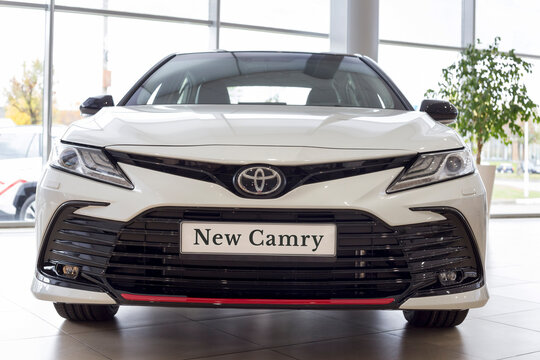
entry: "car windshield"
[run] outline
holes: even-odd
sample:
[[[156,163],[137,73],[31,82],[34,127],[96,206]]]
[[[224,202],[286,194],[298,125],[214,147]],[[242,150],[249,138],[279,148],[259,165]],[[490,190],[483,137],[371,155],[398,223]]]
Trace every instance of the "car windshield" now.
[[[358,57],[326,54],[253,52],[217,52],[180,55],[175,56],[157,70],[130,96],[125,105],[200,104],[258,104],[281,105],[327,106],[361,107],[368,108],[405,109],[403,104],[392,90],[380,76]]]

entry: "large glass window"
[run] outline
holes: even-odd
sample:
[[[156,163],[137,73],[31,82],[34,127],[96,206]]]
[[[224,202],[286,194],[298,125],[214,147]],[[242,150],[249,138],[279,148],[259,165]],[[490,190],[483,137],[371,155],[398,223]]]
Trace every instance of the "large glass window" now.
[[[495,140],[490,142],[483,154],[483,161],[487,164],[496,165],[496,173],[492,206],[492,213],[496,214],[507,213],[540,213],[540,125],[528,123],[528,176],[525,176],[525,138],[514,137],[511,144],[507,145]],[[533,64],[533,73],[526,76],[524,80],[529,95],[536,103],[540,105],[540,60],[526,58],[525,60]],[[525,123],[521,126],[525,131]]]
[[[450,65],[458,59],[459,53],[455,51],[442,50],[390,45],[379,45],[379,63],[384,71],[389,75],[415,108],[419,108],[421,103],[424,98],[424,93],[429,89],[436,89],[438,82],[441,79],[442,69]]]
[[[536,0],[499,0],[495,1],[489,0],[476,0],[477,7],[476,16],[476,36],[486,45],[492,43],[495,37],[501,37],[501,48],[507,50],[513,48],[519,53],[525,53],[529,54],[540,55],[540,43],[536,39],[540,31],[540,2]]]
[[[168,54],[179,52],[207,51],[209,42],[207,26],[133,19],[64,13],[57,13],[55,19],[54,78],[54,89],[56,96],[54,123],[68,124],[79,117],[79,105],[88,97],[105,93],[112,94],[117,103],[137,80],[152,66]]]
[[[536,104],[540,104],[540,59],[524,58],[524,60],[532,64],[532,73],[526,75],[524,79],[524,83],[526,84],[529,95],[533,100]]]
[[[529,124],[529,147],[528,151],[529,169],[528,181],[524,173],[525,145],[524,138],[514,137],[511,144],[506,145],[499,141],[494,140],[485,145],[482,155],[482,163],[486,165],[495,165],[496,173],[491,210],[491,214],[524,213],[540,213],[540,125]],[[379,49],[379,62],[383,68],[397,84],[414,106],[418,108],[427,89],[436,89],[442,75],[442,69],[457,61],[460,54],[456,51],[452,51],[411,47],[407,46],[381,45]],[[533,73],[523,78],[530,96],[536,103],[540,103],[540,60],[524,59],[534,64]]]
[[[140,0],[133,1],[119,0],[55,0],[56,5],[62,5],[72,7],[77,7],[97,9],[102,9],[125,12],[168,16],[204,20],[208,19],[208,0],[154,0],[150,1]]]
[[[122,0],[56,0],[54,55],[53,136],[59,136],[64,129],[63,125],[80,118],[78,107],[88,96],[111,93],[117,102],[139,77],[164,56],[171,53],[206,51],[212,46],[209,41],[212,28],[199,21],[207,22],[212,2],[187,0],[128,1]],[[45,11],[30,7],[45,6],[47,0],[13,1],[14,8],[5,0],[0,7],[0,28],[4,53],[0,70],[0,140],[0,221],[21,219],[21,202],[14,200],[21,186],[32,186],[41,168],[41,104],[43,75]],[[308,36],[286,32],[290,30],[328,34],[330,26],[330,0],[307,0],[262,2],[246,0],[221,0],[221,13],[220,47],[229,50],[263,50],[325,52],[330,50],[330,39],[325,36]],[[380,39],[390,41],[461,47],[462,0],[380,0]],[[529,125],[529,162],[531,167],[528,186],[522,171],[525,153],[524,139],[516,139],[510,146],[495,142],[487,145],[483,160],[500,168],[497,178],[493,212],[524,211],[540,212],[539,179],[540,163],[539,126]],[[519,53],[540,55],[540,46],[533,38],[539,32],[540,4],[535,0],[476,0],[476,35],[485,44],[490,44],[495,36],[500,36],[502,49],[514,48]],[[443,69],[459,57],[456,51],[385,44],[379,47],[379,61],[383,69],[392,77],[414,106],[418,107],[427,89],[436,87]],[[261,99],[282,99],[291,104],[306,104],[309,93],[305,87],[277,86],[248,87],[238,84],[226,88],[231,103],[257,102]],[[524,79],[533,100],[540,104],[540,60],[527,59],[535,64],[534,73]],[[90,12],[103,9],[119,12],[118,16],[107,16]],[[259,26],[286,30],[282,32],[256,30],[248,26]],[[26,105],[21,91],[33,90]],[[166,17],[166,21],[143,19],[148,16]],[[25,82],[33,85],[24,89],[19,85]],[[188,20],[175,21],[174,17]]]
[[[0,69],[0,221],[25,220],[25,214],[32,211],[31,205],[35,189],[35,183],[38,179],[41,171],[41,141],[43,68],[45,12],[41,10],[2,7],[0,13],[0,31],[2,42],[2,57]],[[21,19],[24,19],[24,26],[21,26]]]
[[[325,33],[329,33],[330,21],[330,0],[282,0],[264,1],[242,0],[221,0],[221,21],[226,22],[287,29]]]
[[[271,32],[226,28],[220,29],[220,48],[228,50],[267,50],[292,51],[328,52],[330,48],[330,42],[328,38],[322,38],[307,36],[292,35]]]
[[[380,0],[380,17],[379,34],[381,39],[430,44],[453,46],[461,46],[461,6],[462,0]],[[492,3],[492,1],[485,1]]]
[[[79,106],[87,97],[102,94],[112,94],[116,103],[149,68],[168,54],[206,51],[211,48],[210,35],[213,30],[209,21],[210,6],[219,2],[184,0],[129,1],[121,0],[55,0],[53,45],[53,119],[52,138],[60,136],[68,124],[80,118]],[[0,30],[3,35],[1,44],[5,50],[0,71],[0,204],[0,221],[24,219],[20,204],[32,209],[26,197],[15,199],[23,184],[31,188],[27,193],[32,195],[41,169],[42,94],[43,88],[44,36],[47,0],[22,0],[0,4]],[[300,0],[292,2],[281,0],[265,3],[242,0],[222,0],[221,5],[221,21],[241,24],[221,27],[220,38],[221,48],[253,50],[286,50],[324,52],[329,50],[329,20],[330,0]],[[292,103],[306,103],[307,96],[304,88],[284,90],[278,87],[266,87],[255,92],[264,98],[282,96]],[[232,102],[256,101],[253,91],[246,92],[243,86],[231,86],[226,89]],[[10,100],[8,94],[23,83],[30,85],[32,95],[18,93]],[[250,25],[276,28],[272,32],[252,30]],[[290,34],[290,30],[320,33],[313,36]],[[112,11],[110,16],[104,16],[102,10]],[[40,4],[44,8],[37,10],[35,4]],[[25,108],[24,99],[31,99]]]

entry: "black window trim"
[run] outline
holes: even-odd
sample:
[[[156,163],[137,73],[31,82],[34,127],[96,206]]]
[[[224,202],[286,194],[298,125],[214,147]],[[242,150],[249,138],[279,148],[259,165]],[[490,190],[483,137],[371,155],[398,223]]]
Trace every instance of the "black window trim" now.
[[[176,54],[170,54],[161,60],[156,64],[141,77],[130,89],[124,96],[117,104],[117,106],[125,106],[139,88],[161,67],[172,59],[178,55]]]
[[[358,55],[358,58],[362,61],[378,75],[396,95],[402,103],[406,110],[415,111],[413,107],[404,95],[397,86],[390,78],[371,58],[364,56]]]

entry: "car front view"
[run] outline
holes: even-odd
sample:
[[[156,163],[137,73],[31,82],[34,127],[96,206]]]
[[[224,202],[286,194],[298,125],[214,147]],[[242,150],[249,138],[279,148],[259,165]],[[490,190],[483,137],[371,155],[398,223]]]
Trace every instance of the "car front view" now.
[[[456,118],[455,108],[448,102],[429,100],[416,112],[387,76],[369,58],[348,55],[268,52],[211,52],[169,56],[150,69],[115,107],[110,96],[91,98],[80,109],[89,116],[73,124],[55,148],[38,188],[37,212],[38,259],[32,290],[38,298],[54,302],[59,315],[72,320],[103,320],[112,318],[120,305],[150,305],[322,309],[402,309],[412,325],[432,327],[456,326],[464,320],[468,309],[484,305],[488,298],[484,273],[486,238],[486,194],[468,149],[454,131],[443,124]]]

